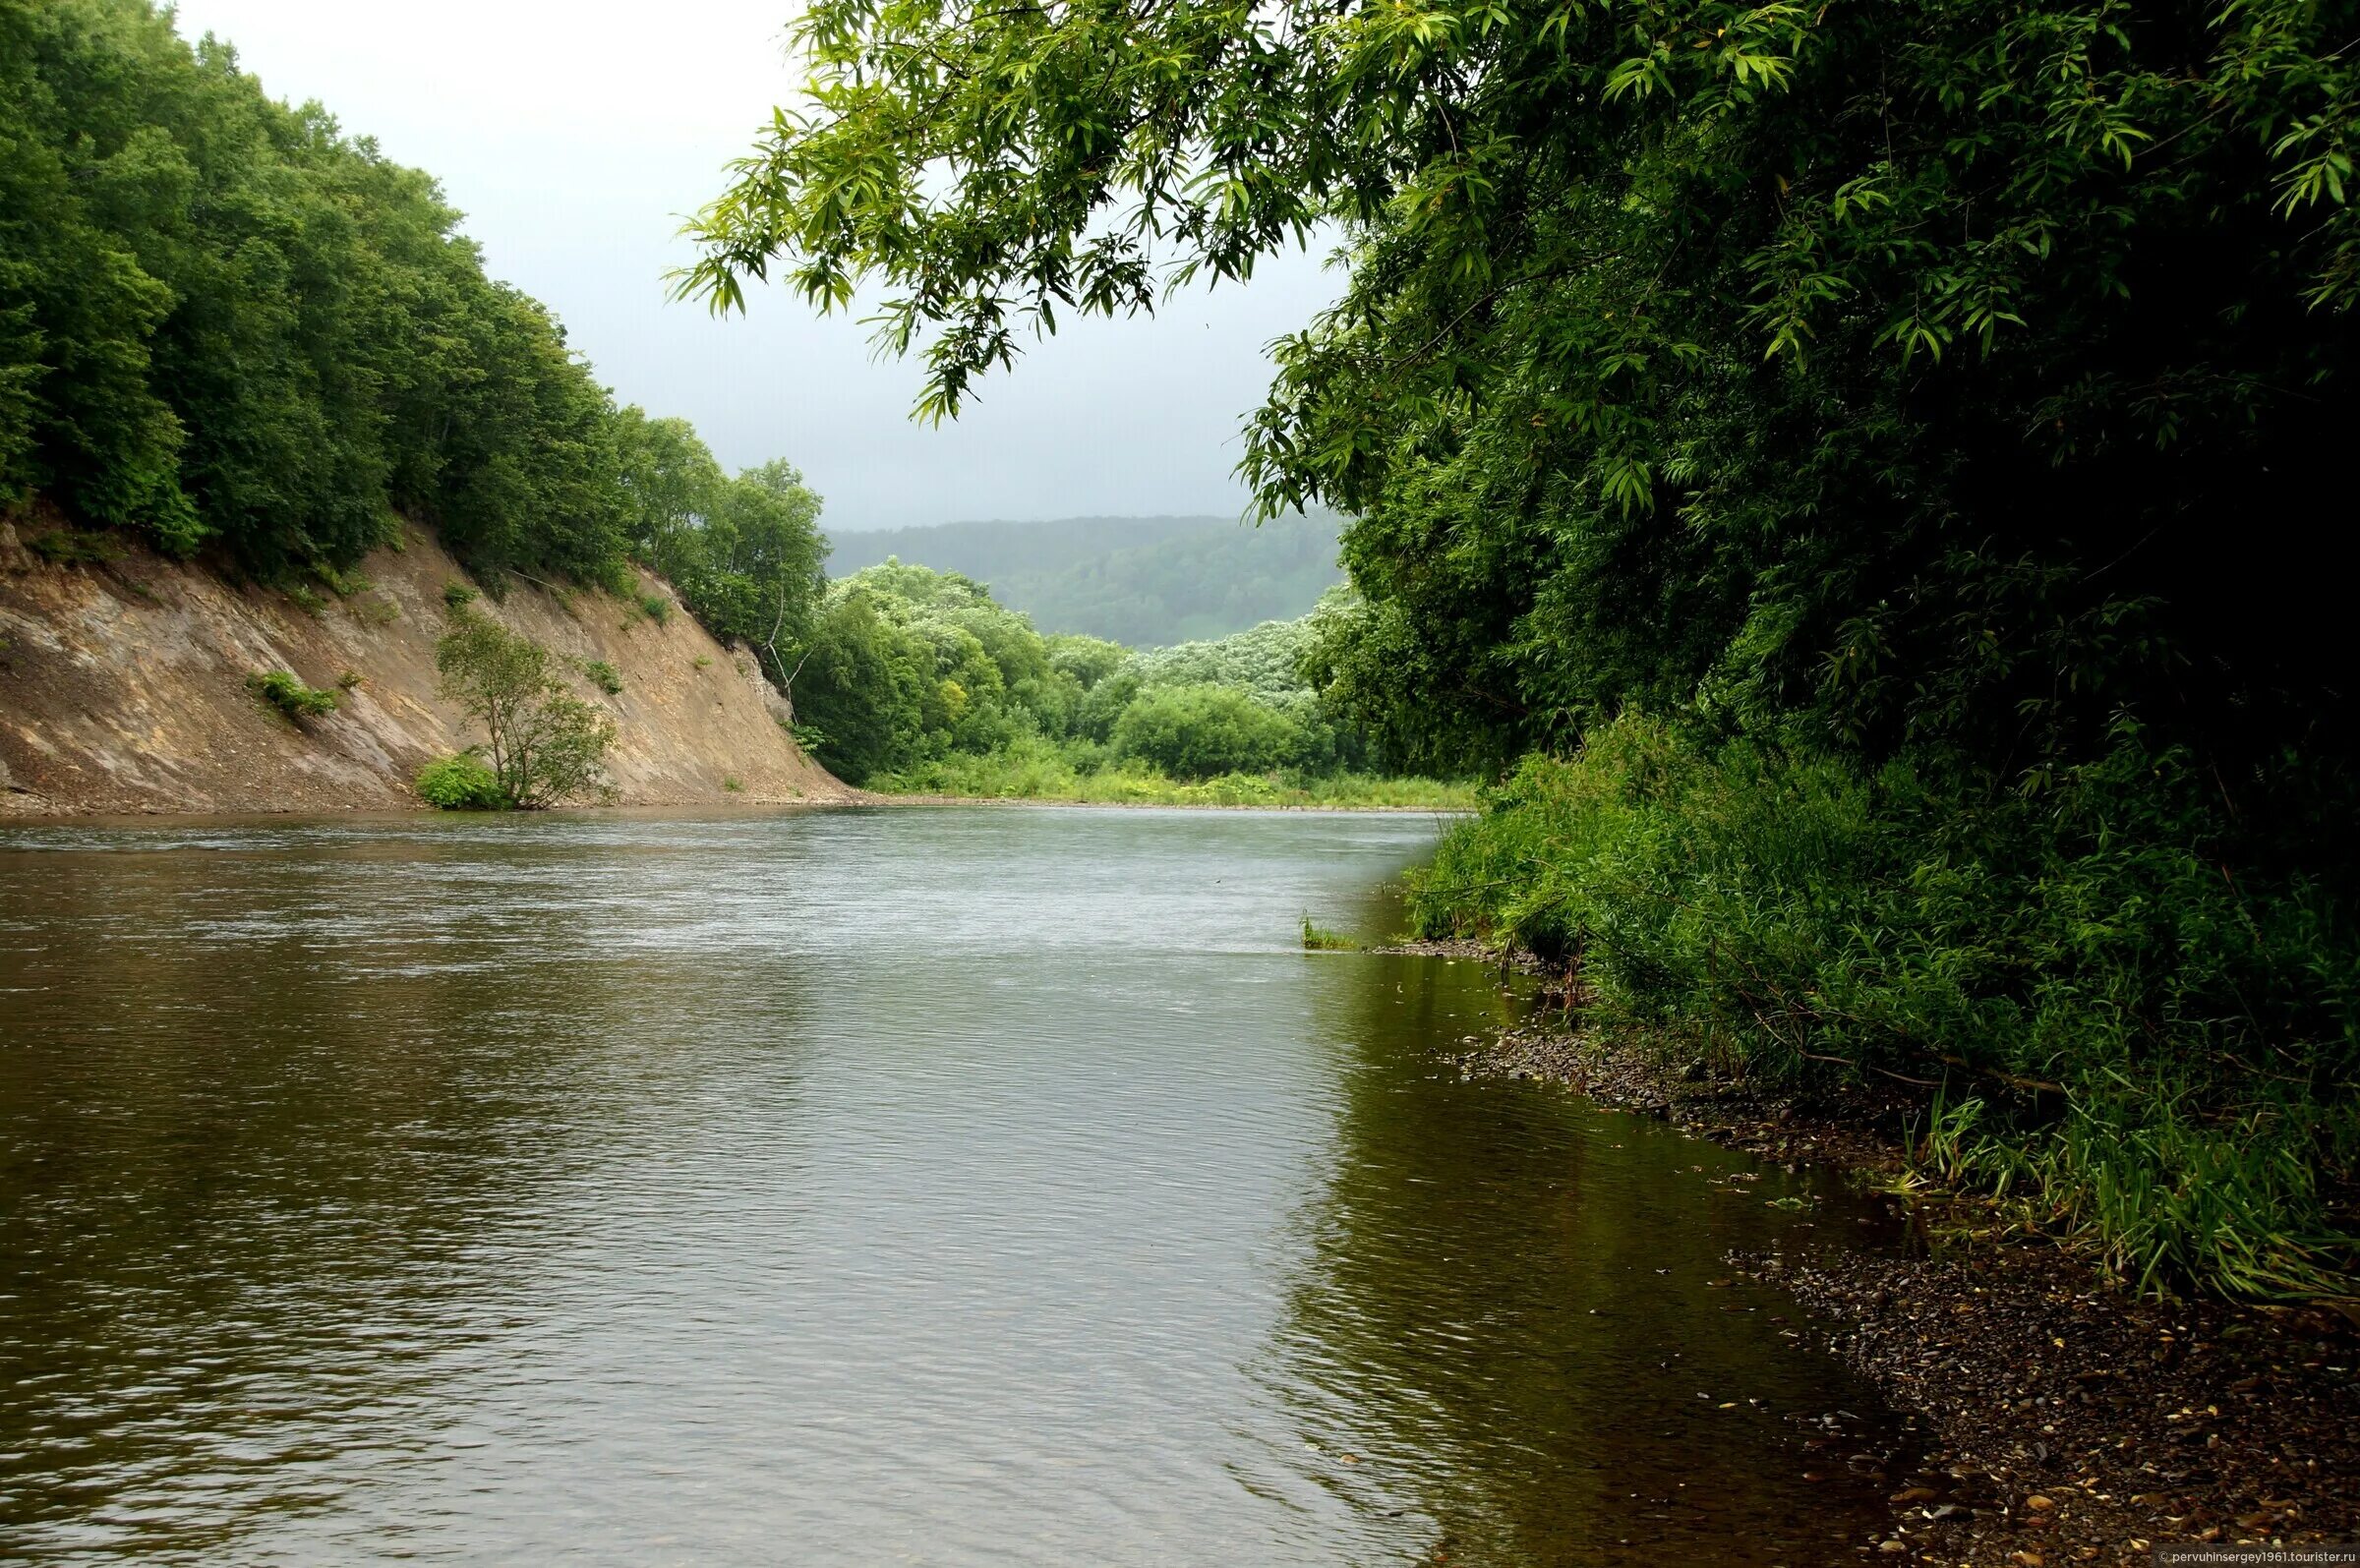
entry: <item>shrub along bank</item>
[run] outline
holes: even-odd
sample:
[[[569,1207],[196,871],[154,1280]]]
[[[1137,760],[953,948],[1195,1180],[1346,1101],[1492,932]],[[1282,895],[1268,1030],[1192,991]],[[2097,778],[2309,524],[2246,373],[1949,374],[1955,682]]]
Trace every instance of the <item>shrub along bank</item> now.
[[[1299,668],[1313,636],[1312,619],[1268,623],[1230,638],[1140,653],[1092,637],[1037,633],[1028,618],[997,604],[986,588],[961,575],[890,560],[834,583],[808,645],[796,658],[792,691],[806,743],[839,777],[885,791],[989,797],[1214,804],[1464,805],[1472,798],[1467,786],[1389,776],[1356,729],[1330,716]]]
[[[2043,790],[1968,798],[1900,761],[1877,770],[1741,739],[1707,745],[1673,726],[1630,716],[1599,728],[1570,760],[1532,758],[1491,795],[1485,815],[1453,830],[1412,895],[1422,935],[1478,937],[1576,965],[1604,1026],[1635,1028],[1747,1074],[1785,1082],[1856,1072],[1917,1087],[1930,1102],[1918,1152],[1927,1176],[2023,1203],[2028,1218],[2093,1242],[2113,1270],[2143,1288],[2197,1283],[2238,1294],[2282,1298],[2349,1296],[2353,1261],[2352,1176],[2360,1161],[2360,942],[2330,888],[2301,872],[2257,879],[2234,870],[2235,832],[2213,780],[2126,722],[2101,759],[2063,773]]]

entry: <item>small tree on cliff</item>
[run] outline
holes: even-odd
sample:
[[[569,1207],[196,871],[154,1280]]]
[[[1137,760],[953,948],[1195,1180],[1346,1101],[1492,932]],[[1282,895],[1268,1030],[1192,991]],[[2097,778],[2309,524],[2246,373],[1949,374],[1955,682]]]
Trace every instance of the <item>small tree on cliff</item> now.
[[[454,610],[450,629],[437,644],[437,660],[443,695],[485,726],[490,764],[509,801],[518,809],[544,809],[571,796],[611,794],[603,770],[604,757],[617,736],[609,716],[565,690],[547,649],[463,607]]]

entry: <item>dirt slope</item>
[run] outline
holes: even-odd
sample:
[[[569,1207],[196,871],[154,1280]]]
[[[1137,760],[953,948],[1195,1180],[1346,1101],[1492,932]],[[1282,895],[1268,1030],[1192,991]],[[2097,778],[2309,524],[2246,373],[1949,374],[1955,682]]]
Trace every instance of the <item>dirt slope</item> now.
[[[0,813],[324,811],[416,806],[408,782],[421,763],[483,738],[438,693],[432,649],[445,622],[444,586],[465,576],[431,535],[410,528],[400,549],[377,552],[358,569],[370,586],[343,599],[320,590],[317,605],[133,549],[100,565],[50,565],[21,547],[11,528],[0,523]],[[681,610],[660,625],[637,608],[604,595],[518,585],[499,606],[480,599],[476,607],[578,665],[605,660],[620,674],[621,692],[609,696],[575,673],[576,690],[614,713],[620,736],[609,766],[623,805],[847,799],[852,791],[803,756],[777,721],[786,708],[745,653],[726,650]],[[298,727],[248,691],[250,674],[287,668],[315,687],[333,687],[346,670],[361,676],[337,713]],[[643,590],[672,599],[670,587],[649,576]]]

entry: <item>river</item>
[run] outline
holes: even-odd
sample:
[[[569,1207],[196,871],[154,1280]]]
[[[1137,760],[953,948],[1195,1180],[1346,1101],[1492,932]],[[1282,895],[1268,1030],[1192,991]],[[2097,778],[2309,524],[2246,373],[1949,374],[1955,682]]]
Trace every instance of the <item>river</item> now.
[[[1838,1191],[1535,1083],[1461,1080],[1446,1054],[1519,1006],[1482,964],[1299,949],[1299,921],[1379,933],[1396,919],[1382,889],[1433,847],[1436,822],[1409,816],[909,807],[766,814],[19,827],[0,831],[0,1556],[43,1561],[967,1564],[1796,1564],[1851,1560],[1885,1519],[1874,1456],[1902,1439],[1783,1297],[1732,1276],[1730,1249],[1852,1245],[1868,1215]]]

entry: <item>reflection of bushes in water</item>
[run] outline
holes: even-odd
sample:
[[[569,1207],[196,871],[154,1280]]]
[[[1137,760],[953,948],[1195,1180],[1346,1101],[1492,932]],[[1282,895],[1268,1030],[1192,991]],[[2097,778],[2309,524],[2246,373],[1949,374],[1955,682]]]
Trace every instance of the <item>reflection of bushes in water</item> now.
[[[1761,1245],[1771,1222],[1756,1198],[1715,1193],[1687,1166],[1715,1154],[1635,1122],[1603,1116],[1554,1088],[1439,1078],[1438,1056],[1471,1028],[1473,1009],[1506,1020],[1494,976],[1478,965],[1375,957],[1324,972],[1322,1031],[1340,1043],[1341,1111],[1328,1182],[1297,1222],[1310,1237],[1271,1354],[1268,1378],[1323,1455],[1352,1452],[1365,1464],[1335,1472],[1327,1456],[1309,1460],[1376,1514],[1412,1502],[1438,1526],[1454,1562],[1505,1565],[1582,1560],[1617,1538],[1779,1528],[1800,1458],[1787,1431],[1740,1403],[1750,1395],[1782,1410],[1859,1392],[1830,1365],[1785,1344],[1760,1314],[1725,1314],[1709,1286],[1730,1248]],[[1814,1496],[1818,1518],[1795,1525],[1804,1545],[1833,1539],[1856,1508],[1867,1528],[1879,1517],[1875,1491],[1838,1489]],[[1658,1521],[1630,1492],[1682,1498],[1684,1523]]]
[[[2360,946],[2327,891],[2310,881],[2232,871],[2235,831],[2212,783],[2125,727],[2109,757],[2023,792],[1974,796],[1896,764],[1877,774],[1740,744],[1708,751],[1654,723],[1630,718],[1597,731],[1575,761],[1527,763],[1483,818],[1454,831],[1413,900],[1422,931],[1482,936],[1578,959],[1606,1017],[1656,1028],[1765,1078],[1791,1079],[1864,1072],[1949,1088],[1941,1176],[2035,1200],[2038,1219],[2092,1238],[2125,1279],[2267,1296],[2347,1293],[2354,1246],[2332,1217],[2330,1191],[2360,1172],[2360,1118],[2349,1089],[2360,1063]]]

